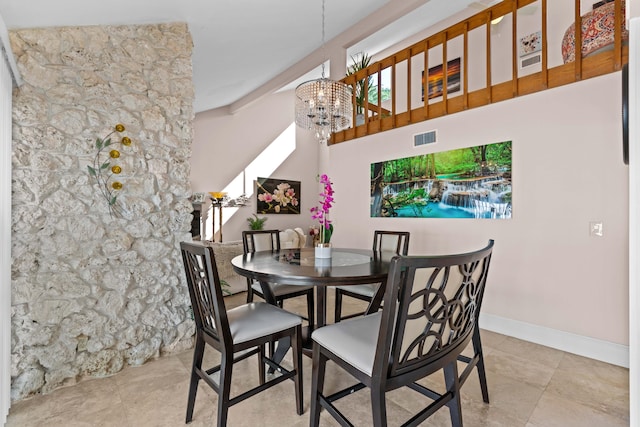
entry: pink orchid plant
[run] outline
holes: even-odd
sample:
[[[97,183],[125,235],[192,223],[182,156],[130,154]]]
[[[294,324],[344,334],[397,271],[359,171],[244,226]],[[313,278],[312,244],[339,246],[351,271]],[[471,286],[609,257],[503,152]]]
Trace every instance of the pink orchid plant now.
[[[333,233],[333,225],[329,219],[329,213],[330,209],[333,205],[334,200],[333,196],[334,192],[331,181],[326,174],[322,174],[319,179],[321,184],[323,184],[323,192],[319,194],[320,196],[320,205],[311,208],[310,211],[313,219],[318,221],[320,226],[319,235],[319,243],[328,244]]]

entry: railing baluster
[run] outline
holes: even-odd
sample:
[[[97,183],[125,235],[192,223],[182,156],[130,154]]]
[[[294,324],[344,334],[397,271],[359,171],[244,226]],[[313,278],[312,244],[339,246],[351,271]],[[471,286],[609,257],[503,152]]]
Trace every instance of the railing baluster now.
[[[486,14],[486,23],[485,21],[486,29],[486,87],[488,94],[487,101],[490,105],[493,102],[492,89],[491,57],[491,26],[492,14],[490,8]]]
[[[391,72],[391,80],[392,102],[392,106],[391,110],[392,118],[392,127],[395,128],[396,126],[396,70],[396,66],[397,58],[394,54]]]
[[[424,57],[424,63],[422,85],[422,89],[424,108],[424,117],[427,118],[429,117],[428,90],[428,77],[429,63],[428,59],[429,53],[429,43],[428,39],[425,40]]]
[[[622,19],[622,0],[615,0],[614,3],[615,12],[614,19],[614,70],[620,70],[622,66],[622,29],[623,25],[625,25]]]
[[[519,93],[518,80],[518,51],[517,28],[518,6],[516,0],[512,0],[512,12],[511,10],[512,18],[512,97],[516,97]]]
[[[356,95],[357,79],[356,82],[351,85],[352,87],[352,120],[353,128],[355,129],[357,122],[357,104]]]
[[[582,52],[582,19],[580,7],[581,0],[574,0],[574,17],[575,63],[559,65],[549,69],[549,6],[555,3],[546,0],[505,0],[463,21],[430,36],[358,72],[342,79],[354,88],[353,104],[354,108],[353,119],[355,124],[357,107],[355,93],[358,81],[364,79],[365,95],[363,105],[366,125],[357,132],[353,128],[333,134],[332,142],[336,143],[401,126],[493,103],[509,98],[509,86],[513,97],[567,84],[619,70],[628,59],[628,50],[623,41],[624,26],[623,11],[623,0],[614,0],[615,12],[613,51],[606,51],[584,58]],[[519,78],[518,10],[537,2],[541,7],[541,73],[531,73]],[[492,68],[492,19],[512,13],[511,28],[512,82],[501,82],[494,85],[492,81],[494,74]],[[471,91],[469,87],[470,74],[469,63],[470,58],[469,45],[474,46],[479,40],[471,38],[475,29],[480,29],[484,24],[485,30],[486,58],[486,86]],[[456,36],[462,36],[461,71],[462,98],[451,97],[448,88],[448,53],[458,46],[448,47],[449,39],[455,40]],[[442,101],[429,103],[429,51],[442,45]],[[423,78],[421,90],[423,94],[422,105],[412,110],[412,99],[416,94],[416,86],[412,87],[412,56],[424,53]],[[391,67],[391,110],[383,108],[382,67]],[[369,77],[377,71],[377,83],[378,105],[368,105]],[[406,60],[407,64],[406,79],[406,94],[398,94],[398,64]],[[407,111],[398,112],[399,99],[406,99]],[[392,114],[383,129],[383,115]],[[482,30],[479,35],[482,39]]]
[[[363,96],[364,104],[364,119],[365,123],[366,133],[367,135],[369,132],[369,103],[368,95],[369,87],[369,67],[365,69],[364,85],[363,89],[364,91],[364,98]]]
[[[407,91],[407,107],[406,105],[408,116],[409,114],[409,122],[412,122],[411,117],[411,51],[407,57]]]
[[[448,93],[447,89],[448,83],[448,67],[447,60],[448,62],[447,54],[447,50],[448,32],[444,30],[444,36],[442,52],[443,52],[442,71],[443,75],[442,76],[442,82],[443,86],[442,91],[442,100],[443,104],[444,114],[448,114]]]
[[[580,7],[580,0],[575,0],[574,10],[575,14],[575,50],[575,75],[576,81],[580,81],[582,77],[582,23]]]
[[[464,68],[460,71],[463,73],[462,79],[463,87],[463,108],[464,110],[468,109],[468,68],[469,70],[468,63],[468,22],[465,22],[463,33],[463,62],[462,67]]]
[[[378,69],[377,74],[378,78],[377,87],[377,101],[378,99],[377,106],[378,120],[382,120],[382,94],[381,90],[382,84],[381,74],[382,70],[380,61],[379,63],[378,61]]]
[[[544,88],[548,88],[548,55],[548,43],[547,12],[547,0],[542,0],[542,8],[541,15],[542,21],[541,25],[542,29],[541,39],[542,47],[542,83]]]

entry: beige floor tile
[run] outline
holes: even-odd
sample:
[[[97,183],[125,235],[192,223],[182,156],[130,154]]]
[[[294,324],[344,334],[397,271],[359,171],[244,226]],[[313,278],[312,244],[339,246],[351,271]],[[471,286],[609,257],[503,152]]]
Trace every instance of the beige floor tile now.
[[[23,423],[15,424],[16,426],[25,427],[40,427],[44,426],[51,427],[118,427],[131,425],[127,418],[124,404],[119,404],[111,407],[96,411],[90,412],[83,412],[72,409],[47,418],[44,420],[28,420]]]
[[[308,425],[308,392],[311,379],[311,360],[305,356],[303,360],[303,386],[305,414],[301,416],[297,415],[295,403],[295,393],[293,381],[286,381],[266,391],[250,398],[231,407],[229,411],[228,422],[230,426],[285,425]],[[249,389],[258,385],[257,357],[253,356],[234,365],[231,396],[236,396]],[[202,421],[209,425],[217,419],[217,395],[208,385],[200,380],[193,420]],[[282,364],[287,368],[292,368],[291,354],[289,352]],[[184,401],[181,408],[183,418],[186,407],[188,391],[188,386],[184,390]],[[278,424],[278,420],[282,421],[286,420],[286,424]]]
[[[492,348],[498,348],[508,337],[504,335],[483,329],[480,329],[481,340],[485,351],[489,350]]]
[[[550,395],[544,395],[541,399],[539,403],[526,426],[529,427],[604,427],[629,426],[628,421],[618,418],[596,410],[588,406],[582,405],[566,398]]]
[[[526,358],[535,362],[536,364],[543,365],[548,368],[557,369],[565,353],[559,350],[544,346],[511,337],[506,337],[497,344],[492,344],[488,347],[497,348],[502,352],[511,354],[517,356],[521,356],[526,355]]]
[[[628,369],[569,353],[564,353],[562,360],[557,369],[559,369],[578,374],[589,375],[592,380],[607,385],[628,388],[629,384],[628,379]]]
[[[131,426],[139,426],[143,425],[159,427],[164,426],[170,427],[184,424],[185,420],[189,381],[185,380],[178,383],[165,386],[159,389],[150,389],[145,393],[131,397],[126,406],[126,414]],[[215,396],[203,387],[198,390],[193,418],[197,425],[210,425],[215,416]]]
[[[564,357],[560,367],[555,372],[546,390],[546,394],[550,396],[570,396],[570,400],[589,407],[595,410],[629,421],[629,394],[628,371],[629,370],[567,353]]]
[[[487,370],[490,404],[483,403],[476,370],[471,374],[461,391],[463,418],[465,427],[573,427],[627,426],[629,421],[628,370],[483,330],[481,334]],[[64,426],[135,427],[184,426],[193,349],[152,360],[141,367],[128,367],[116,375],[108,378],[86,380],[50,393],[13,403],[6,427]],[[308,426],[309,420],[312,364],[310,358],[303,357],[304,415],[296,414],[293,382],[287,381],[230,408],[228,422],[229,427],[260,426]],[[428,404],[429,400],[412,390],[402,389],[387,394],[388,426],[397,426]],[[214,426],[217,418],[217,394],[200,381],[191,427]],[[371,426],[370,396],[368,390],[361,390],[336,404],[356,426]],[[234,371],[232,396],[258,383],[256,357],[237,363]],[[354,379],[330,362],[327,368],[325,392],[336,391],[354,383]],[[448,409],[442,408],[421,425],[435,427],[451,425]],[[433,389],[441,391],[444,387],[443,373],[437,373],[420,382]],[[306,313],[306,301],[303,297],[284,302],[286,309],[302,314]],[[210,367],[219,362],[219,353],[207,347],[203,365]],[[228,309],[245,303],[246,293],[225,298]],[[358,312],[364,303],[347,298],[343,312]],[[321,416],[321,426],[338,426],[324,410]],[[333,320],[333,290],[328,290],[328,320]],[[290,352],[286,357],[285,364],[291,366]],[[468,355],[474,353],[470,347],[464,351]]]
[[[356,426],[372,426],[372,411],[370,393],[368,389],[363,389],[336,402],[336,407]],[[413,414],[387,396],[387,402],[386,406],[388,426],[400,426],[410,418]],[[340,425],[323,411],[321,418],[321,426],[327,426]]]
[[[537,404],[543,392],[542,388],[528,385],[497,373],[487,372],[490,403],[486,405],[483,401],[477,371],[475,369],[463,386],[461,392],[462,396],[463,416],[465,425],[490,426],[494,425],[509,426],[524,426]],[[390,393],[389,398],[408,410],[411,414],[415,414],[432,402],[418,393],[407,389],[400,389]],[[444,375],[439,372],[419,382],[437,392],[442,393],[444,389]],[[450,425],[450,418],[447,408],[438,411],[434,416],[436,425]]]
[[[122,399],[127,402],[149,393],[149,391],[172,387],[177,383],[188,382],[189,376],[189,371],[177,356],[173,356],[163,357],[140,366],[128,367],[114,377],[119,388]]]
[[[13,402],[6,427],[17,426],[26,426],[30,425],[41,426],[60,416],[64,417],[73,414],[92,414],[118,406],[123,403],[114,377],[98,379],[89,379],[76,384],[58,389],[51,393],[44,395],[40,395],[18,402]]]
[[[180,360],[184,367],[189,371],[190,371],[192,365],[193,359],[193,349],[190,349],[183,352],[178,353],[174,356],[176,356],[178,360]]]
[[[528,354],[524,353],[520,355],[513,354],[505,352],[500,349],[492,348],[485,357],[485,365],[487,370],[493,372],[509,377],[517,381],[536,387],[543,388],[547,386],[555,370],[555,366],[549,366],[541,364],[537,360],[528,358]]]
[[[489,399],[490,403],[488,405],[483,402],[478,377],[475,372],[470,376],[462,389],[463,402],[468,402],[474,407],[478,408],[477,412],[485,417],[494,413],[484,414],[487,411],[492,411],[504,418],[509,418],[517,421],[523,425],[531,415],[544,391],[542,388],[527,384],[496,372],[489,371],[487,374],[487,381],[489,392]]]
[[[481,402],[473,401],[468,401],[463,398],[462,409],[464,426],[469,427],[524,427],[526,422],[522,420],[520,415],[513,410],[506,410],[491,404],[488,405]],[[447,424],[442,424],[450,427],[451,423],[449,418],[447,418]],[[439,415],[444,415],[441,410]],[[444,413],[447,417],[449,415]]]

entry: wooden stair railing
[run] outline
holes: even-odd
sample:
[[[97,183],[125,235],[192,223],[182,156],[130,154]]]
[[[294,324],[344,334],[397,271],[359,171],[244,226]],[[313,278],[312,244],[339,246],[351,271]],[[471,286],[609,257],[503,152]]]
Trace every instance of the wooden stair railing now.
[[[548,68],[548,0],[505,0],[500,3],[385,58],[380,60],[357,72],[346,77],[341,81],[354,87],[353,106],[353,127],[333,134],[330,143],[334,144],[478,107],[595,77],[621,70],[623,64],[628,63],[628,46],[623,44],[623,0],[615,0],[615,24],[613,49],[583,57],[582,52],[582,19],[580,11],[580,0],[575,0],[575,61]],[[437,63],[442,65],[442,75],[447,77],[448,42],[462,36],[461,93],[450,97],[447,91],[447,83],[442,84],[442,100],[430,103],[427,94],[428,83],[423,76],[422,90],[424,102],[421,107],[412,108],[412,58],[421,54],[424,59],[421,70],[429,70],[429,50],[439,47],[442,51],[442,59]],[[541,71],[518,77],[518,10],[537,2],[541,8]],[[491,20],[511,14],[511,79],[497,84],[492,84]],[[483,26],[486,28],[486,82],[484,88],[469,91],[469,33]],[[355,93],[356,82],[363,80],[365,93],[369,93],[369,78],[374,76],[377,81],[377,103],[371,103],[366,95],[361,109],[365,112],[362,124],[356,122],[357,107]],[[406,92],[401,93],[406,99],[406,108],[398,109],[399,96],[396,77],[401,64],[406,74]],[[382,107],[382,72],[390,69],[390,89],[391,93],[390,108]]]

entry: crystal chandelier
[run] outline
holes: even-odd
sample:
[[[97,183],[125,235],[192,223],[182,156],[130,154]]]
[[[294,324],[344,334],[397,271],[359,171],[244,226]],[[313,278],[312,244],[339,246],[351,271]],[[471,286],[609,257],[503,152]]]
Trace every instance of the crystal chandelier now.
[[[316,136],[321,143],[326,143],[332,133],[351,127],[353,110],[352,101],[352,86],[325,78],[323,62],[321,78],[302,83],[295,90],[296,99],[295,106],[295,116],[296,124],[303,128],[315,131]],[[325,33],[325,0],[322,0],[322,45],[324,51]]]

